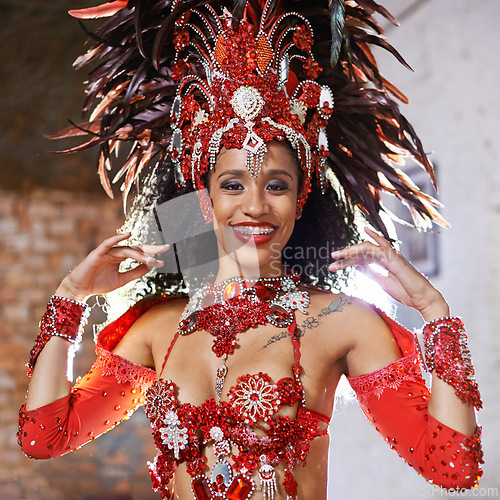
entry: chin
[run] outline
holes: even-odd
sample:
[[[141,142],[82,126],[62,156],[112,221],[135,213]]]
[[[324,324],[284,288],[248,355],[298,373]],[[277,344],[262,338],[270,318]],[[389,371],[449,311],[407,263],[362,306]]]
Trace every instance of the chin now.
[[[261,269],[267,273],[272,272],[279,274],[282,268],[282,250],[284,246],[282,243],[282,235],[278,229],[271,237],[249,238],[242,237],[228,226],[223,230],[223,238],[219,238],[219,245],[221,250],[240,268],[256,270],[256,274],[260,274]]]

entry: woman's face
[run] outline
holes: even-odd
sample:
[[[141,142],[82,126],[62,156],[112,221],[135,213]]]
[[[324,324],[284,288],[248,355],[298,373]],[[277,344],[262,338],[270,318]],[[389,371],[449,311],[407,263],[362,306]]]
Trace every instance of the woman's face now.
[[[277,142],[267,143],[267,151],[260,173],[252,179],[245,164],[246,151],[238,149],[222,149],[209,182],[214,215],[214,225],[221,255],[229,257],[230,264],[242,268],[252,268],[261,275],[269,276],[278,275],[283,272],[281,264],[281,252],[292,233],[295,221],[298,191],[298,168],[295,164],[287,146]],[[240,272],[236,268],[228,272]]]

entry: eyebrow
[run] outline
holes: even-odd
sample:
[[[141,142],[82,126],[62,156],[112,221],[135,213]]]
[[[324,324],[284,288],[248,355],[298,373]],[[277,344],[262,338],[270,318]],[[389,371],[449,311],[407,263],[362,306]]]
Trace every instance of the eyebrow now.
[[[227,170],[221,173],[217,178],[218,179],[224,176],[228,175],[237,177],[241,177],[245,175],[247,169],[233,169]],[[268,170],[264,173],[269,176],[279,175],[283,175],[288,176],[293,181],[293,177],[288,171],[281,169],[271,169],[273,170]]]

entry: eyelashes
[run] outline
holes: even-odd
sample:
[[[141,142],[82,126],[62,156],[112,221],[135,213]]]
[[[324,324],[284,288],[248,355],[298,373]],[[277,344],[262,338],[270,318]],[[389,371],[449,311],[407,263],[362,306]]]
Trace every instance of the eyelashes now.
[[[239,182],[237,182],[233,180],[226,180],[221,183],[220,187],[225,190],[234,191],[241,190],[243,189],[243,185]]]
[[[280,180],[274,180],[270,182],[269,182],[266,188],[273,191],[287,191],[289,188],[288,184],[284,181]]]
[[[267,183],[265,187],[266,190],[278,192],[285,191],[289,189],[288,183],[282,180],[272,180]],[[231,191],[240,191],[245,189],[245,186],[241,182],[233,180],[225,180],[220,184],[220,188],[224,190]]]

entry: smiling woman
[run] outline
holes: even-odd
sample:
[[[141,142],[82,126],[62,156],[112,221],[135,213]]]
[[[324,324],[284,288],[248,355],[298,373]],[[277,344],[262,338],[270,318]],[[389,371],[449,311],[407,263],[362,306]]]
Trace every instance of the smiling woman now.
[[[214,212],[214,226],[217,236],[221,258],[229,258],[226,269],[218,274],[221,280],[240,275],[247,277],[272,276],[281,276],[285,274],[281,259],[281,253],[293,232],[295,220],[298,216],[298,170],[292,161],[287,147],[277,143],[269,143],[260,172],[257,176],[252,176],[245,166],[246,151],[239,149],[223,150],[219,156],[214,170],[209,179],[209,190]]]
[[[170,245],[131,244],[129,231],[105,240],[63,280],[49,303],[29,364],[32,377],[27,400],[20,413],[19,442],[28,456],[47,459],[76,449],[117,425],[143,404],[158,453],[149,467],[154,489],[164,498],[247,500],[326,499],[329,439],[327,430],[333,411],[335,392],[341,376],[346,375],[368,419],[404,460],[429,481],[445,488],[474,487],[481,475],[482,454],[474,410],[482,407],[462,321],[451,317],[444,297],[384,237],[379,191],[386,189],[396,195],[424,220],[444,223],[432,207],[437,202],[420,191],[391,163],[410,153],[433,175],[420,143],[389,94],[403,95],[379,75],[367,42],[378,43],[402,59],[384,39],[372,16],[375,11],[394,21],[386,10],[370,1],[308,3],[288,2],[252,1],[232,5],[190,0],[179,3],[117,1],[73,14],[79,17],[109,17],[95,33],[96,45],[78,62],[105,60],[91,75],[88,105],[96,104],[89,122],[72,127],[60,135],[80,135],[84,129],[101,149],[99,170],[104,187],[111,193],[107,172],[111,167],[111,154],[122,140],[132,142],[129,158],[116,177],[125,174],[124,197],[155,154],[160,160],[138,197],[128,221],[136,239],[145,237],[143,211],[150,209],[161,233],[162,225],[157,217],[161,204],[195,190],[203,217],[216,236],[217,256],[213,271],[173,292],[161,272],[150,278],[151,291],[97,335],[97,359],[88,373],[71,388],[71,361],[89,312],[85,302],[90,295],[109,293],[151,273],[150,268],[162,267]],[[344,269],[377,263],[386,273],[374,277],[393,298],[417,310],[423,317],[425,345],[422,353],[410,332],[369,304],[329,289]],[[367,228],[369,240],[358,244],[354,216],[361,215],[383,234]],[[432,392],[426,387],[418,361],[424,361],[432,375]],[[139,265],[123,273],[122,262],[130,258]],[[326,59],[320,44],[332,43],[332,53]],[[184,274],[181,256],[176,252],[177,274]],[[182,204],[177,204],[177,224],[184,217]],[[313,25],[319,49],[314,51]]]

